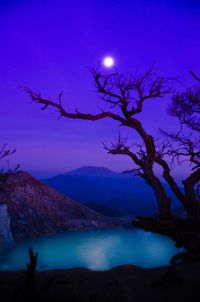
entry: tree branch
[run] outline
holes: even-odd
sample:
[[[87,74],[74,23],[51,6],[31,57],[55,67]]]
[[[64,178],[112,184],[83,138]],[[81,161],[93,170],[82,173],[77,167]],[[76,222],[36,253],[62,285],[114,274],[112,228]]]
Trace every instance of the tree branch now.
[[[145,100],[151,99],[160,98],[172,92],[173,92],[173,85],[174,79],[165,77],[160,77],[156,76],[151,67],[146,72],[137,79],[130,75],[124,75],[117,73],[106,75],[101,74],[98,69],[92,69],[92,73],[96,84],[97,90],[101,97],[105,102],[110,103],[115,106],[119,106],[121,109],[125,118],[128,119],[134,115],[138,113],[142,112],[143,104]]]
[[[200,77],[199,77],[191,70],[190,69],[190,73],[193,77],[195,79],[200,82]]]
[[[200,167],[199,169],[193,172],[190,176],[186,178],[183,182],[185,189],[186,195],[190,198],[192,197],[194,202],[197,198],[196,199],[195,186],[200,180]]]
[[[163,178],[166,180],[170,187],[172,191],[181,202],[184,205],[186,205],[186,201],[187,202],[184,194],[182,193],[173,177],[172,176],[170,172],[171,170],[167,162],[158,155],[156,158],[156,163],[160,165],[163,169]]]
[[[126,155],[132,159],[136,165],[140,166],[141,168],[143,165],[143,164],[142,160],[139,159],[136,154],[131,151],[129,146],[126,146],[126,139],[122,139],[120,135],[119,136],[118,141],[116,143],[111,145],[111,147],[109,147],[104,144],[103,143],[105,150],[107,150],[109,154],[118,155]]]
[[[42,98],[40,94],[34,92],[28,88],[24,88],[25,92],[29,95],[34,102],[42,105],[41,110],[45,110],[48,106],[56,108],[60,114],[60,117],[65,117],[73,119],[82,119],[91,121],[95,121],[100,120],[106,118],[110,118],[114,120],[118,121],[122,123],[126,122],[123,118],[118,115],[111,112],[102,111],[102,112],[98,114],[94,114],[80,113],[77,108],[77,110],[73,113],[67,112],[62,105],[61,101],[59,98],[59,103],[57,103],[48,99],[46,99]]]

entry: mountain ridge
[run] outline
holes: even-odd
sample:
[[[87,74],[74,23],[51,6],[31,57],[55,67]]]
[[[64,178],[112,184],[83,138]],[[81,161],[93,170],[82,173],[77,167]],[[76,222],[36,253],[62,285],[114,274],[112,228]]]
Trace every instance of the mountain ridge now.
[[[51,234],[61,230],[79,230],[115,227],[121,227],[119,223],[104,216],[94,211],[82,204],[73,200],[38,180],[26,172],[22,171],[17,171],[8,177],[5,184],[5,189],[0,192],[0,200],[1,204],[6,204],[11,221],[10,225],[13,237],[15,241],[19,241],[34,237]]]
[[[84,204],[92,204],[91,208],[98,206],[102,208],[101,213],[106,213],[102,207],[109,207],[110,210],[116,210],[121,213],[121,215],[127,214],[138,215],[154,215],[157,210],[157,205],[153,190],[146,184],[144,180],[138,177],[134,177],[132,173],[122,173],[124,172],[116,173],[104,167],[84,166],[63,174],[57,175],[53,177],[42,180],[45,183],[66,195]],[[179,205],[174,195],[173,198],[173,207],[178,207]],[[168,194],[173,195],[166,184],[164,185]]]
[[[99,167],[89,165],[87,166],[83,166],[79,168],[72,170],[60,175],[80,175],[87,176],[85,175],[98,176],[117,176],[120,174],[118,173],[113,171],[107,168],[102,166],[97,166]]]
[[[42,181],[55,189],[72,198],[84,204],[98,204],[104,207],[109,207],[120,212],[122,216],[125,213],[136,215],[151,214],[156,211],[156,203],[154,203],[155,207],[153,210],[150,202],[149,204],[149,199],[154,199],[153,193],[150,187],[148,187],[142,179],[136,178],[129,174],[119,173],[113,172],[109,170],[109,174],[99,173],[99,168],[93,167],[89,170],[86,166],[86,174],[85,171],[85,167],[81,167],[81,169],[84,173],[79,173],[80,169],[73,170],[73,173],[65,173],[47,179],[43,179]],[[141,201],[141,200],[145,202],[140,207]],[[101,167],[100,171],[102,171]]]

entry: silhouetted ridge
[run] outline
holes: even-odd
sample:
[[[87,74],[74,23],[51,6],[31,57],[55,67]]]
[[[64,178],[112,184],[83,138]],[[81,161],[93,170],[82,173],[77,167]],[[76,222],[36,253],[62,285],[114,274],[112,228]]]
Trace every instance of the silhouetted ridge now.
[[[116,176],[119,174],[117,173],[116,173],[107,168],[103,167],[88,166],[84,166],[79,168],[66,173],[63,175],[75,175],[92,176]]]

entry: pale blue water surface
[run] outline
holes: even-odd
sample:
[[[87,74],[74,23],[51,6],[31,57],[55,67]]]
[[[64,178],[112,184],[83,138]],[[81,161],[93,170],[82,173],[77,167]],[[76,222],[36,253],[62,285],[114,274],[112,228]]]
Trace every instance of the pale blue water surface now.
[[[17,247],[4,257],[0,262],[0,270],[18,270],[25,269],[28,258],[28,248],[33,247],[34,251],[38,252],[38,270],[59,269],[82,267],[92,270],[107,270],[113,267],[125,264],[133,264],[145,268],[149,268],[168,265],[170,258],[180,250],[175,247],[174,243],[170,238],[136,229],[124,230],[108,230],[77,232],[63,232],[53,236],[39,238],[26,241],[17,245]]]

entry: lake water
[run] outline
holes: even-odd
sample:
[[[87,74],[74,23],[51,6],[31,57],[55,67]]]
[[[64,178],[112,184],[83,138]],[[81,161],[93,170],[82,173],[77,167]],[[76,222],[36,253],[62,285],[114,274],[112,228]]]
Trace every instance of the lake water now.
[[[167,265],[171,257],[179,251],[175,246],[173,241],[166,237],[136,229],[129,229],[127,230],[105,230],[97,231],[75,232],[63,232],[53,236],[39,238],[21,243],[0,262],[0,270],[16,270],[25,269],[28,258],[28,248],[33,247],[34,251],[38,252],[38,270],[44,270],[60,268],[64,269],[68,268],[83,267],[92,270],[107,270],[113,267],[125,264],[133,264],[145,268],[149,268]]]

